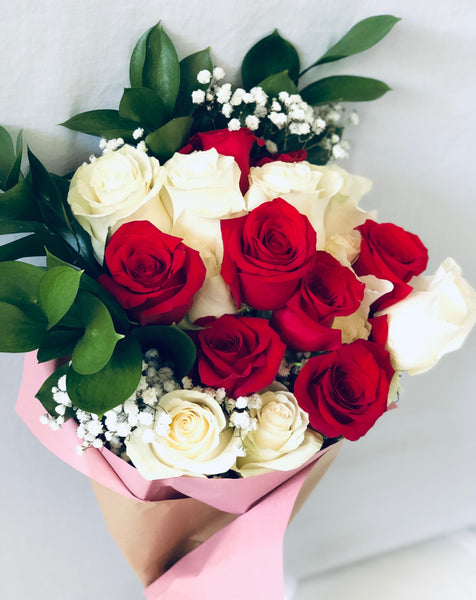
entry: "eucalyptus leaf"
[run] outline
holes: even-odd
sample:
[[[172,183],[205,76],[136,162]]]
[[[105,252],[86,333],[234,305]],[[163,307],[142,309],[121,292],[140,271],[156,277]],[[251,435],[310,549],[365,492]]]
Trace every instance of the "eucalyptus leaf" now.
[[[145,140],[146,144],[158,159],[162,163],[166,161],[177,151],[183,146],[188,137],[193,121],[191,117],[185,116],[173,119],[160,128],[148,135]]]
[[[91,135],[102,137],[107,139],[122,138],[126,140],[131,140],[133,131],[137,128],[137,122],[121,117],[117,110],[107,109],[100,109],[79,113],[60,125],[76,131]]]
[[[125,336],[116,333],[110,313],[102,302],[90,293],[81,291],[78,295],[77,300],[82,317],[85,330],[83,335],[76,345],[72,355],[72,367],[78,374],[89,375],[100,371],[110,360],[117,342]]]
[[[172,42],[163,29],[160,22],[148,32],[146,43],[146,53],[145,60],[142,72],[142,86],[150,88],[158,93],[168,114],[172,114],[178,94],[180,82],[180,70],[179,63],[176,51]]]
[[[140,125],[152,130],[158,128],[164,124],[166,111],[163,103],[160,97],[151,89],[144,87],[126,88],[123,93],[119,108],[119,113],[121,117],[135,121]]]
[[[48,270],[40,281],[39,288],[39,296],[40,304],[48,319],[48,328],[53,327],[68,311],[76,298],[82,273],[70,266],[57,266]]]
[[[58,382],[61,377],[67,374],[69,368],[68,364],[64,364],[55,370],[43,383],[41,387],[35,396],[41,403],[45,409],[51,416],[56,417],[59,415],[55,410],[58,403],[54,400],[52,392],[52,387],[58,387]]]
[[[273,33],[257,42],[247,53],[244,58],[241,69],[241,73],[244,87],[248,90],[271,75],[287,70],[290,78],[295,82],[298,80],[300,64],[298,55],[293,45],[279,35],[278,31],[275,29]]]
[[[12,138],[8,132],[4,127],[0,126],[0,186],[5,190],[5,183],[11,168],[15,160],[15,152]]]
[[[296,86],[289,76],[287,70],[282,72],[271,75],[258,84],[270,97],[277,97],[280,91],[285,91],[291,94],[296,94],[298,91]]]
[[[363,52],[375,45],[388,34],[395,24],[402,19],[389,15],[377,15],[365,19],[359,22],[350,29],[343,37],[315,62],[302,72],[301,75],[316,66],[335,61]]]
[[[36,349],[40,344],[46,328],[46,322],[38,318],[38,313],[33,315],[22,308],[16,305],[2,301],[0,301],[0,329],[3,333],[0,337],[0,352],[28,352]]]
[[[135,337],[139,340],[143,353],[152,348],[156,348],[162,358],[170,360],[174,363],[174,373],[179,378],[183,377],[189,373],[193,366],[196,358],[196,349],[195,345],[191,339],[184,331],[173,325],[174,326],[148,326],[135,328],[132,332]]]
[[[45,333],[38,348],[37,359],[39,363],[47,362],[51,360],[60,358],[71,355],[77,342],[83,333],[83,329],[55,329],[50,330]]]
[[[199,89],[206,90],[209,84],[200,84],[197,79],[197,74],[203,70],[213,71],[213,64],[210,55],[210,47],[190,55],[180,61],[180,87],[174,112],[175,116],[184,116],[192,114],[197,105],[192,103],[192,92]]]
[[[316,81],[305,88],[300,92],[302,99],[312,106],[344,101],[369,101],[379,98],[391,89],[388,85],[381,81],[374,79],[364,77],[343,75],[341,76],[332,76]]]
[[[142,352],[139,343],[134,337],[130,336],[119,341],[116,346],[110,360],[103,369],[96,373],[89,375],[78,374],[73,368],[69,369],[67,376],[67,390],[70,398],[75,406],[83,410],[94,413],[101,417],[104,413],[125,401],[136,389],[140,380],[142,368]]]

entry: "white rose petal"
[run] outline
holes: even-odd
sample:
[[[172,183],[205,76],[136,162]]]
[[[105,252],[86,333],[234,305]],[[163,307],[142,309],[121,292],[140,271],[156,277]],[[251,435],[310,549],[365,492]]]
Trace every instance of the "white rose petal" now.
[[[298,406],[297,401],[292,393],[286,391],[268,392],[261,394],[261,407],[256,410],[251,410],[251,415],[256,417],[256,428],[248,434],[244,441],[246,456],[237,459],[237,469],[244,477],[258,474],[273,470],[291,470],[300,466],[320,450],[323,442],[322,436],[308,428],[309,419],[307,413]]]
[[[157,160],[129,145],[126,145],[115,151],[110,151],[98,158],[92,163],[85,163],[76,171],[72,179],[68,196],[68,201],[73,213],[84,228],[90,234],[93,247],[98,260],[103,263],[104,250],[109,230],[114,228],[117,224],[145,218],[164,230],[170,226],[170,220],[159,198],[159,192],[165,179],[165,173]],[[138,213],[139,209],[147,209],[146,215]]]
[[[333,236],[352,234],[354,227],[363,223],[370,215],[356,206],[363,194],[370,189],[370,181],[362,177],[352,175],[334,165],[321,167],[303,161],[295,163],[285,163],[278,160],[250,170],[250,187],[246,195],[247,208],[250,210],[279,196],[291,204],[301,213],[308,217],[317,234],[317,249],[326,249],[326,241]]]
[[[476,292],[461,275],[461,269],[451,258],[447,258],[440,266],[433,277],[421,276],[413,278],[409,283],[414,289],[406,298],[379,313],[387,315],[389,327],[387,347],[391,355],[395,369],[415,374],[427,371],[446,353],[460,348],[476,321]]]
[[[171,421],[168,427],[156,428],[154,440],[150,442],[144,441],[144,433],[152,427],[138,427],[126,441],[127,452],[133,463],[143,477],[149,480],[183,475],[200,477],[227,472],[235,463],[237,450],[241,444],[241,440],[229,426],[222,409],[217,401],[208,394],[192,390],[176,390],[161,397],[159,405],[170,415]],[[146,433],[146,440],[152,439]]]

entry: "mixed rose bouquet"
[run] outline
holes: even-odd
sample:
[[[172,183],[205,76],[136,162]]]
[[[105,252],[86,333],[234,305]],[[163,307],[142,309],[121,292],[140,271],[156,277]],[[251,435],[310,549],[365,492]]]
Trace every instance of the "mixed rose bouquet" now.
[[[29,149],[30,174],[21,174],[22,142],[19,135],[15,151],[9,134],[1,129],[3,193],[0,204],[0,233],[32,232],[0,248],[0,322],[5,333],[0,342],[0,351],[37,351],[38,362],[52,365],[36,396],[47,412],[40,419],[55,430],[71,425],[80,439],[79,453],[101,451],[119,473],[115,455],[132,466],[147,480],[219,476],[230,480],[278,472],[294,476],[342,437],[356,441],[388,410],[398,391],[398,373],[427,371],[446,352],[459,348],[476,320],[476,295],[452,259],[446,259],[433,277],[424,276],[429,254],[418,237],[391,223],[378,223],[375,214],[358,207],[371,182],[326,162],[347,154],[348,146],[343,139],[343,101],[376,99],[389,89],[382,81],[339,75],[321,79],[298,91],[299,77],[310,69],[368,49],[382,38],[398,19],[381,15],[360,22],[316,62],[301,73],[297,51],[275,31],[248,51],[242,66],[243,89],[223,82],[223,70],[213,66],[208,49],[179,61],[173,45],[160,24],[147,31],[134,48],[130,68],[131,87],[125,90],[118,110],[97,110],[75,116],[64,124],[74,130],[101,136],[102,156],[92,156],[69,179],[50,174]],[[45,254],[46,269],[15,260]],[[258,494],[257,499],[287,480],[287,475]],[[253,502],[248,495],[236,513],[246,511]]]

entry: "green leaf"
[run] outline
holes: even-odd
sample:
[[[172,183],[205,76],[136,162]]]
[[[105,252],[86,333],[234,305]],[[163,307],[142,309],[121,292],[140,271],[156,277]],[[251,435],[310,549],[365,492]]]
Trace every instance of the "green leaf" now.
[[[40,304],[48,319],[48,328],[53,327],[68,311],[75,300],[79,288],[79,284],[82,272],[75,269],[69,266],[58,266],[50,269],[45,273],[39,284],[39,294]]]
[[[101,285],[94,279],[83,272],[80,282],[80,289],[89,292],[99,299],[106,307],[110,313],[116,327],[121,332],[125,332],[129,330],[129,323],[127,315],[122,307],[112,295]]]
[[[212,72],[213,68],[213,64],[210,55],[210,47],[190,55],[183,59],[180,63],[180,86],[174,113],[177,116],[184,116],[192,114],[196,107],[192,102],[192,92],[199,89],[206,90],[209,84],[200,84],[197,80],[197,75],[200,71],[205,70]]]
[[[285,91],[291,94],[298,93],[297,87],[290,78],[287,71],[282,72],[271,75],[258,84],[270,97],[277,97],[280,91]]]
[[[137,122],[121,117],[117,110],[107,109],[101,109],[79,113],[60,125],[75,131],[108,139],[113,139],[122,137],[125,141],[132,139],[132,133],[137,127]]]
[[[388,34],[395,24],[402,19],[389,15],[377,15],[363,20],[354,25],[345,35],[322,56],[302,73],[303,74],[312,68],[318,65],[335,61],[363,52],[375,45]]]
[[[36,349],[40,344],[44,334],[46,327],[45,321],[39,319],[37,313],[33,315],[25,310],[16,305],[2,301],[0,301],[0,329],[2,333],[0,337],[0,352],[28,352]]]
[[[58,415],[55,410],[58,403],[53,399],[52,388],[57,386],[59,380],[62,376],[67,374],[69,368],[68,364],[64,364],[55,370],[43,383],[41,387],[35,396],[41,403],[47,412],[52,416],[57,417]]]
[[[300,64],[298,55],[293,45],[279,35],[276,29],[272,34],[262,39],[253,46],[247,53],[244,58],[241,69],[243,84],[246,89],[250,89],[271,75],[287,70],[291,79],[295,82],[298,80]]]
[[[7,130],[4,127],[0,126],[0,185],[2,189],[5,189],[5,183],[11,168],[15,160],[15,152],[13,142],[11,137]]]
[[[168,114],[172,114],[173,109],[175,105],[180,83],[180,67],[176,51],[172,42],[163,29],[160,21],[156,26],[151,29],[148,34],[146,40],[146,53],[142,73],[142,86],[150,88],[158,93]]]
[[[67,356],[71,355],[77,342],[83,333],[83,329],[52,329],[44,335],[39,346],[37,357],[39,363],[45,362]]]
[[[30,257],[43,256],[45,253],[44,243],[40,236],[33,234],[0,246],[0,261],[14,261],[21,258]]]
[[[22,130],[18,134],[16,142],[16,156],[14,161],[6,178],[5,185],[5,190],[9,190],[18,183],[21,177],[21,167],[23,152],[23,141]]]
[[[131,87],[143,87],[143,80],[142,75],[146,57],[147,41],[148,36],[152,29],[151,28],[145,32],[138,41],[132,53],[129,68],[129,72]]]
[[[107,411],[124,402],[136,389],[140,380],[142,368],[142,351],[138,342],[134,337],[130,336],[119,341],[110,360],[104,368],[98,372],[90,375],[80,375],[73,368],[69,369],[67,376],[67,387],[68,393],[74,405],[83,410],[97,414],[101,416]]]
[[[329,161],[331,157],[331,151],[321,147],[321,146],[314,147],[316,148],[307,149],[307,161],[313,164],[318,165],[326,165]]]
[[[165,109],[162,100],[153,90],[143,87],[137,88],[125,88],[119,107],[119,113],[121,117],[134,121],[141,125],[153,130],[164,124],[165,120]]]
[[[21,180],[12,187],[0,195],[0,219],[4,219],[36,221],[41,219],[40,213],[32,186],[26,180]]]
[[[116,333],[110,313],[102,302],[90,293],[81,291],[78,295],[77,301],[81,312],[85,330],[83,335],[76,345],[72,355],[72,367],[78,374],[89,375],[100,371],[110,360],[117,342],[125,336]]]
[[[145,140],[146,144],[162,164],[166,161],[177,151],[183,146],[188,137],[193,121],[191,117],[185,116],[173,119],[160,128],[148,135]]]
[[[28,150],[28,156],[30,164],[30,170],[33,190],[36,195],[40,212],[43,222],[48,223],[48,228],[56,233],[75,250],[78,251],[78,244],[75,236],[73,232],[64,206],[60,192],[55,181],[43,165],[29,148]]]
[[[36,221],[16,220],[4,219],[0,219],[0,234],[25,233],[37,231],[46,231],[46,227],[43,223]]]
[[[55,267],[69,267],[70,265],[66,262],[62,260],[49,251],[47,249],[46,252],[46,261],[47,269],[52,269]]]
[[[174,371],[176,376],[180,378],[188,374],[194,364],[196,357],[196,349],[195,345],[191,339],[184,331],[173,325],[174,326],[148,326],[135,328],[131,333],[139,340],[143,353],[152,348],[157,349],[161,357],[172,361],[175,366]]]
[[[30,308],[32,304],[39,308],[39,283],[46,272],[41,268],[27,263],[12,261],[0,263],[0,300],[6,302],[14,304],[23,308]]]
[[[343,101],[369,101],[379,98],[391,89],[388,85],[381,81],[374,79],[362,77],[341,75],[343,76],[332,76],[316,81],[305,88],[300,92],[302,99],[312,106]]]

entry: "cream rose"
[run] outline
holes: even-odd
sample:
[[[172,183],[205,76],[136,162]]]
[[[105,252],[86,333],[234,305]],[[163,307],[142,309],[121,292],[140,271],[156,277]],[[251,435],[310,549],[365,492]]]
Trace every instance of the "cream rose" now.
[[[237,458],[237,469],[244,477],[263,473],[272,470],[278,470],[287,471],[299,467],[320,450],[323,442],[322,436],[308,428],[309,419],[307,413],[300,409],[293,394],[286,391],[267,391],[261,395],[262,408],[250,410],[251,416],[256,418],[257,428],[249,432],[244,441],[246,456]]]
[[[327,241],[334,236],[352,233],[354,227],[363,223],[369,215],[357,207],[359,199],[372,187],[370,181],[362,177],[353,175],[334,165],[320,167],[307,162],[287,163],[277,161],[250,169],[250,188],[246,195],[247,207],[250,210],[277,197],[283,198],[303,214],[307,216],[317,233],[317,249],[325,249]]]
[[[159,192],[165,179],[165,173],[157,160],[129,145],[124,145],[120,149],[108,152],[90,163],[85,163],[74,173],[67,198],[72,211],[84,229],[90,234],[93,248],[98,259],[102,264],[108,233],[122,223],[133,220],[149,220],[160,229],[167,231],[170,227],[170,220],[159,198]]]
[[[406,298],[379,313],[387,315],[389,327],[387,347],[391,355],[395,369],[415,374],[427,371],[446,353],[460,348],[476,321],[476,292],[461,275],[461,269],[451,258],[447,258],[440,266],[433,277],[421,276],[413,278],[409,283],[414,289]]]
[[[225,472],[234,466],[238,450],[242,444],[240,439],[229,426],[222,409],[216,400],[208,394],[190,390],[177,390],[160,397],[158,415],[162,414],[160,408],[169,415],[170,422],[168,431],[164,431],[164,425],[158,422],[151,425],[138,427],[126,441],[127,454],[143,477],[149,480],[179,476],[183,475],[201,477]]]
[[[215,149],[204,151],[197,151],[187,155],[176,153],[164,166],[166,174],[166,181],[161,193],[161,197],[173,222],[172,234],[182,238],[186,244],[199,251],[205,245],[217,256],[222,255],[221,244],[220,220],[242,212],[245,208],[244,199],[239,189],[240,170],[233,157],[219,155]]]

